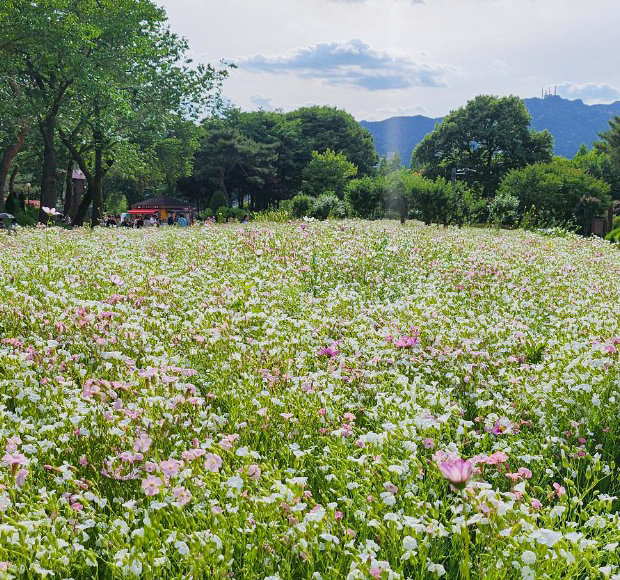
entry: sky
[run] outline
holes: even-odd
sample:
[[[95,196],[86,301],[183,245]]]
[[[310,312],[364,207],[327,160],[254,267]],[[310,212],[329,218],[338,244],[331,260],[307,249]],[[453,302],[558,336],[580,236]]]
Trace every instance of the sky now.
[[[231,103],[245,110],[290,110],[309,105],[328,105],[347,110],[359,120],[378,120],[401,115],[443,116],[479,94],[512,95],[538,98],[545,87],[569,99],[581,99],[590,104],[620,101],[619,33],[620,0],[158,0],[168,13],[171,29],[188,39],[194,60],[216,65],[223,60],[236,64],[224,85],[223,94]]]

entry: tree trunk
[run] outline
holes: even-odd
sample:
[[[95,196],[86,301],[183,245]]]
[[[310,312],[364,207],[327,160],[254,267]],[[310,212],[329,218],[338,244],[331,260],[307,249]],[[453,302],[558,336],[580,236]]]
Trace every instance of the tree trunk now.
[[[66,217],[72,214],[73,207],[74,203],[73,188],[73,180],[72,175],[73,173],[74,163],[73,159],[69,159],[67,166],[67,171],[66,175],[65,188],[64,209],[63,212]]]
[[[89,185],[89,191],[92,191],[92,199],[93,203],[91,219],[91,227],[99,226],[102,220],[104,200],[103,197],[103,179],[105,173],[102,164],[102,151],[101,136],[94,136],[97,142],[95,150],[95,173],[93,181],[92,188]]]
[[[24,143],[26,137],[27,129],[23,126],[19,135],[15,142],[4,150],[0,162],[0,212],[4,211],[4,193],[6,181],[10,170],[11,165],[15,157],[19,152]]]
[[[78,208],[75,219],[73,221],[73,225],[80,226],[84,224],[85,217],[93,198],[92,189],[89,185],[85,194]]]
[[[16,177],[19,171],[19,166],[15,165],[11,173],[11,174],[9,182],[9,196],[10,196],[14,195],[14,185]]]
[[[54,140],[56,116],[49,116],[39,123],[39,127],[44,144],[42,173],[41,186],[41,208],[39,214],[39,222],[46,223],[48,218],[42,207],[56,208],[56,156]]]

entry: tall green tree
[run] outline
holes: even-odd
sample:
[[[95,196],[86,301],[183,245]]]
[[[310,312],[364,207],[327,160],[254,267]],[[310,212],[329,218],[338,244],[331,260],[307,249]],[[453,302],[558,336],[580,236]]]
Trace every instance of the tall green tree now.
[[[186,58],[187,42],[169,31],[164,10],[158,7],[150,0],[48,0],[44,2],[16,3],[15,8],[2,13],[3,28],[0,34],[0,45],[12,58],[14,74],[26,81],[25,95],[38,113],[37,124],[44,147],[41,186],[41,205],[55,206],[56,200],[57,137],[62,132],[62,140],[87,176],[89,197],[93,199],[93,222],[98,223],[103,206],[103,177],[114,156],[110,151],[116,149],[119,141],[131,142],[126,130],[131,121],[137,126],[147,118],[152,126],[162,125],[157,116],[164,120],[170,112],[189,114],[201,108],[207,99],[215,94],[224,75],[211,67],[195,66]]]
[[[471,185],[482,189],[486,197],[490,197],[497,188],[502,178],[510,171],[537,162],[549,162],[552,158],[553,140],[548,131],[537,132],[529,128],[530,118],[523,100],[515,96],[503,97],[481,95],[468,102],[466,106],[450,113],[415,149],[412,158],[412,166],[422,166],[426,175],[432,178],[440,176],[450,180],[453,169],[470,169],[464,179]]]
[[[336,108],[325,106],[303,107],[297,110],[286,114],[287,119],[298,123],[302,141],[305,149],[305,165],[311,160],[312,152],[324,153],[329,149],[337,153],[342,153],[346,155],[347,159],[357,167],[359,177],[373,174],[375,166],[378,160],[372,135],[357,122],[354,117],[345,111]]]
[[[347,159],[346,155],[342,153],[337,153],[329,149],[323,153],[313,152],[311,161],[305,166],[302,174],[303,180],[302,185],[304,192],[312,196],[316,197],[328,191],[333,191],[339,199],[343,199],[348,182],[357,174],[357,167]]]

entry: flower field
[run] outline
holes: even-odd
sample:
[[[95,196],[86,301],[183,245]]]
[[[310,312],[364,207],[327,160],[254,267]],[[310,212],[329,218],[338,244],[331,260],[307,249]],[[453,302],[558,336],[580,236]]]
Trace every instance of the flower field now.
[[[383,579],[551,579],[620,578],[620,412],[620,254],[606,242],[566,236],[350,221],[344,222],[91,231],[32,228],[0,239],[0,578]]]

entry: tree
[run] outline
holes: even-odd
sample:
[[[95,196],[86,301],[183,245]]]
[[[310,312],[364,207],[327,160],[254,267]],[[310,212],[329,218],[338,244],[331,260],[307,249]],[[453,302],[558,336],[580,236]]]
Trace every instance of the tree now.
[[[302,177],[303,177],[302,188],[307,194],[317,197],[327,191],[332,191],[337,195],[339,199],[343,199],[345,190],[349,180],[357,174],[357,167],[347,159],[346,155],[327,149],[324,153],[312,152],[312,158],[303,170]]]
[[[620,165],[620,116],[616,115],[608,122],[610,127],[608,131],[600,134],[601,142],[597,144],[600,150],[609,154],[615,165]]]
[[[481,95],[468,102],[466,106],[450,113],[415,149],[412,158],[412,166],[422,165],[425,174],[432,178],[440,176],[450,180],[452,170],[466,168],[470,170],[465,177],[470,186],[481,187],[485,197],[490,197],[497,188],[502,178],[511,170],[521,168],[531,163],[550,161],[552,157],[553,139],[547,131],[537,132],[529,128],[530,118],[523,100],[515,96],[501,97]]]
[[[159,129],[159,135],[166,132],[165,120],[172,114],[190,115],[201,110],[209,99],[218,94],[219,84],[226,74],[207,66],[193,66],[185,56],[188,47],[186,41],[171,33],[167,27],[165,12],[149,0],[49,0],[44,3],[19,3],[2,15],[3,28],[0,34],[0,44],[11,57],[12,73],[25,80],[24,94],[38,114],[37,124],[44,145],[41,190],[42,205],[56,206],[57,135],[61,135],[62,141],[87,177],[88,189],[84,205],[93,200],[93,224],[98,222],[103,206],[103,181],[106,171],[128,145],[138,143],[130,138],[131,126],[141,132],[145,125]]]
[[[620,163],[615,163],[609,153],[597,146],[590,150],[583,145],[574,157],[572,161],[573,166],[587,173],[592,176],[602,180],[610,185],[610,192],[612,199],[616,200],[620,199]]]
[[[324,106],[314,106],[301,108],[285,115],[287,119],[298,124],[302,141],[304,145],[305,164],[310,162],[313,150],[323,154],[329,149],[337,153],[344,153],[349,161],[357,167],[359,176],[372,175],[378,159],[376,154],[372,135],[357,122],[352,115],[336,108]]]
[[[246,195],[254,195],[252,210],[257,209],[255,196],[256,192],[262,190],[269,178],[275,174],[276,151],[274,146],[256,142],[242,133],[236,125],[235,119],[236,113],[230,111],[223,117],[213,117],[203,121],[204,135],[195,156],[195,168],[194,175],[200,183],[204,184],[205,189],[211,193],[218,190],[224,194],[228,207],[232,205],[233,194],[236,193],[240,207],[243,207],[243,200]]]
[[[604,216],[606,208],[611,204],[610,185],[574,167],[571,161],[561,158],[555,158],[550,164],[538,163],[519,170],[514,170],[504,177],[497,195],[514,195],[519,201],[519,212],[523,213],[532,211],[541,223],[566,226],[575,223],[585,235],[589,233],[589,222],[592,217]]]

